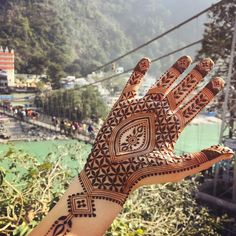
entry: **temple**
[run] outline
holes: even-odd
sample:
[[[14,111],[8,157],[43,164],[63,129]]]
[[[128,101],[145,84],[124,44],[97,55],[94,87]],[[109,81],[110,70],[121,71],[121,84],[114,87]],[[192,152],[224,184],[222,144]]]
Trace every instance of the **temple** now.
[[[14,51],[13,49],[9,50],[7,46],[4,50],[2,46],[0,48],[0,72],[6,74],[7,78],[7,85],[8,87],[12,87],[15,86],[15,75],[14,71],[15,67],[14,55]]]

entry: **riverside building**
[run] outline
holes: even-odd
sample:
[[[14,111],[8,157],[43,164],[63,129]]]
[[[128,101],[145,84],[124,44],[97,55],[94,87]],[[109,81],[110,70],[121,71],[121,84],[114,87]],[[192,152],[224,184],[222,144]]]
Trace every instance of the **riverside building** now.
[[[14,62],[15,58],[14,54],[14,50],[9,50],[7,46],[4,50],[2,46],[0,48],[0,71],[5,72],[7,76],[7,86],[12,87],[16,86],[15,85],[15,72],[14,74],[15,67]]]

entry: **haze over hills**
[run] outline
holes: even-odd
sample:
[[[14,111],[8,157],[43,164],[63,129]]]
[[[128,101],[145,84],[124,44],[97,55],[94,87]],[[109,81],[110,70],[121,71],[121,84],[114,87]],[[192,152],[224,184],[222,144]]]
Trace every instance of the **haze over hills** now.
[[[180,0],[182,1],[176,0],[160,0],[169,11],[170,13],[170,22],[167,21],[165,22],[166,24],[171,23],[169,24],[173,23],[173,19],[174,20],[177,22],[181,21],[201,11],[215,3],[219,2],[219,0],[202,0],[198,1],[186,0]]]
[[[218,1],[214,0],[200,1],[182,0],[184,1],[172,0],[158,0],[160,1],[152,0],[128,0],[130,1],[120,0],[116,1],[108,0],[105,5],[101,7],[101,11],[113,21],[115,20],[116,22],[125,34],[126,38],[130,40],[132,45],[131,49],[153,38],[194,15],[207,8]],[[118,62],[127,68],[131,68],[141,57],[146,56],[152,59],[156,58],[202,38],[202,34],[204,29],[204,24],[207,20],[207,15],[205,14],[195,20],[162,38],[158,40],[138,51],[123,59]],[[189,54],[194,58],[196,50],[200,48],[200,44],[198,45],[171,56],[157,63],[152,70],[152,74],[156,74],[156,70],[161,71],[156,75],[158,75],[169,66],[169,63],[174,62],[176,58],[184,54]],[[117,10],[117,3],[124,7]],[[119,55],[115,55],[113,59]]]
[[[217,1],[211,0],[198,1],[190,0],[158,0],[119,0],[115,1],[109,0],[104,1],[94,0],[88,3],[84,0],[43,0],[39,1],[33,0],[0,0],[0,7],[1,14],[0,19],[0,44],[15,49],[17,58],[16,68],[19,73],[34,73],[38,74],[47,73],[52,79],[57,80],[66,73],[79,75],[88,73],[97,66],[102,64],[116,57],[154,37],[209,6]],[[132,67],[140,57],[147,56],[152,59],[162,55],[167,52],[176,49],[202,37],[202,24],[206,17],[202,17],[187,26],[148,46],[128,57],[120,61],[119,64],[127,68]],[[158,63],[157,68],[162,69],[162,63]],[[193,54],[195,49],[188,51]],[[174,60],[175,56],[168,60]]]

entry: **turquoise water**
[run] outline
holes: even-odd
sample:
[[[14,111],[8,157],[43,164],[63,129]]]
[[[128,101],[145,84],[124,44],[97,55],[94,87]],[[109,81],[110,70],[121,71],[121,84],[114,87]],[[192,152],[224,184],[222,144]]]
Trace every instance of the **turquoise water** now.
[[[6,179],[9,181],[15,181],[16,176],[19,178],[23,178],[24,175],[28,174],[28,172],[36,164],[38,169],[40,165],[44,166],[50,163],[54,163],[55,164],[59,161],[61,167],[71,175],[69,176],[75,176],[82,170],[87,159],[89,153],[91,149],[91,145],[80,142],[76,140],[58,140],[54,141],[53,140],[49,141],[27,142],[17,142],[6,144],[0,144],[0,170],[3,169],[6,174]],[[12,168],[15,162],[16,169]],[[31,158],[24,156],[29,154]],[[8,158],[4,157],[7,153]],[[15,171],[19,172],[16,174]],[[27,160],[27,163],[24,161]]]
[[[220,123],[210,123],[206,124],[200,123],[202,124],[192,124],[186,127],[183,132],[182,132],[178,141],[175,148],[176,153],[181,154],[184,152],[194,152],[199,151],[212,145],[218,144],[219,142],[220,130]]]
[[[176,145],[175,150],[177,154],[181,154],[184,152],[191,152],[198,151],[209,146],[213,145],[218,143],[219,139],[220,129],[220,125],[217,123],[210,124],[193,124],[188,126],[182,133]],[[11,146],[17,148],[15,149],[20,149],[28,153],[36,156],[41,159],[51,152],[57,152],[57,146],[69,146],[69,148],[78,148],[78,153],[82,158],[86,158],[91,148],[91,145],[80,142],[76,140],[50,140],[48,141],[26,142],[17,142],[9,144],[0,144],[0,155],[4,153]]]
[[[78,155],[84,156],[88,154],[91,148],[91,145],[80,142],[79,141],[70,139],[71,140],[57,140],[37,141],[27,142],[23,141],[19,141],[6,144],[0,144],[0,155],[4,153],[8,150],[9,147],[14,147],[15,149],[22,150],[28,153],[36,156],[40,159],[41,159],[47,155],[47,154],[58,151],[58,146],[64,146],[74,148],[79,148],[79,152]]]

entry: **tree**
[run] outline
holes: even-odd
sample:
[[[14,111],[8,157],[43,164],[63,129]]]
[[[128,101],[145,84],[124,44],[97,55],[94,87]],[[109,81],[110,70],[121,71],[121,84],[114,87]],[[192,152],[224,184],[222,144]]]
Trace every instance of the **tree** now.
[[[61,79],[65,76],[65,72],[63,70],[62,66],[59,64],[51,63],[48,68],[47,73],[49,77],[51,80],[53,87],[54,88],[60,88],[60,79]]]
[[[217,68],[216,74],[217,73],[225,78],[227,74],[228,70],[231,47],[234,27],[236,7],[236,0],[226,0],[221,4],[216,5],[208,14],[209,22],[205,24],[205,30],[203,38],[202,47],[200,51],[198,52],[197,59],[204,57],[211,57],[216,64]],[[236,60],[234,60],[234,64],[233,68],[235,73],[236,67]]]
[[[35,105],[43,108],[48,114],[66,118],[74,120],[80,120],[80,121],[93,118],[105,118],[108,111],[107,106],[104,101],[97,89],[93,87],[88,87],[86,88],[82,88],[66,90],[53,91],[52,93],[48,94],[46,98],[38,96],[35,101]]]
[[[78,77],[82,75],[80,75],[81,67],[75,60],[73,63],[65,67],[65,72],[71,75],[74,75]]]
[[[212,9],[209,14],[209,22],[205,24],[205,29],[204,36],[201,49],[198,53],[197,58],[198,59],[202,57],[211,57],[216,64],[216,69],[215,74],[220,76],[226,79],[229,67],[230,56],[231,52],[231,48],[233,37],[235,17],[236,7],[236,0],[226,0],[221,4],[219,4]],[[232,138],[235,124],[234,119],[236,116],[235,108],[236,92],[236,61],[234,57],[233,63],[232,80],[230,89],[229,94],[229,100],[228,107],[232,108],[230,111],[229,133],[229,137]],[[225,95],[223,92],[220,97],[218,95],[218,105],[216,102],[216,108],[221,115],[222,113],[222,105],[224,101]]]

